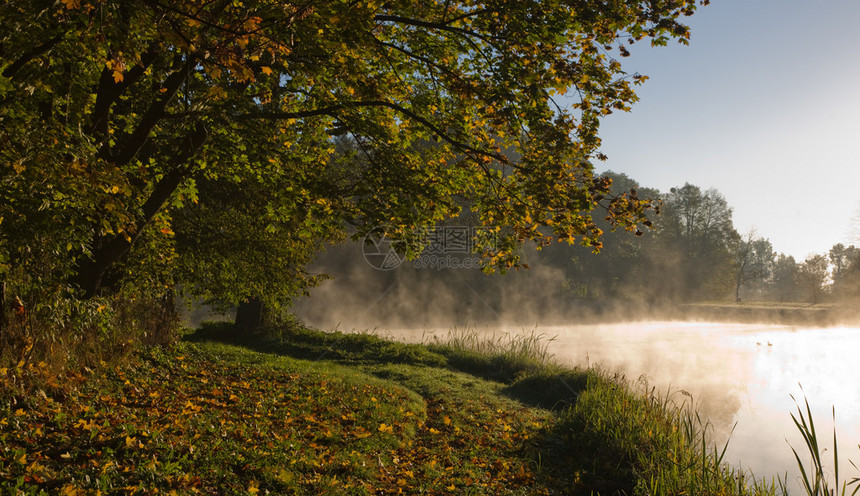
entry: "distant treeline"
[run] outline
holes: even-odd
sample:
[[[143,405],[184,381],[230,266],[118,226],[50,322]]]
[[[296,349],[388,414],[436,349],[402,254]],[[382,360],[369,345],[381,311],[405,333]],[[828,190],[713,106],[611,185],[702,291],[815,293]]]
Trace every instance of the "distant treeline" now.
[[[660,199],[659,212],[651,212],[651,228],[637,233],[611,229],[608,219],[600,218],[601,210],[594,211],[595,221],[604,232],[599,252],[593,247],[556,242],[537,250],[526,245],[523,256],[531,269],[487,276],[471,264],[463,239],[470,224],[468,216],[439,227],[427,241],[427,249],[415,260],[389,260],[387,270],[379,270],[382,259],[361,256],[379,248],[369,240],[365,247],[355,244],[337,247],[322,257],[317,268],[335,277],[313,292],[313,297],[299,304],[299,314],[320,325],[423,325],[496,321],[524,323],[597,316],[631,319],[662,316],[680,304],[706,300],[799,302],[814,303],[857,297],[860,286],[860,248],[836,244],[827,253],[813,255],[802,261],[775,251],[770,241],[752,232],[741,234],[733,227],[732,209],[719,191],[688,184],[664,192],[641,186],[625,175],[608,172],[614,194],[636,192],[639,198]]]
[[[625,233],[607,230],[599,257],[583,247],[553,247],[548,250],[546,261],[565,268],[569,288],[582,298],[634,298],[654,294],[678,303],[712,299],[759,300],[819,303],[823,298],[853,296],[860,281],[860,249],[837,243],[827,253],[812,255],[801,261],[775,251],[770,241],[753,232],[739,233],[732,223],[732,209],[722,194],[715,189],[704,190],[689,183],[666,192],[640,187],[624,174],[608,173],[617,192],[637,187],[639,195],[662,199],[661,212],[653,217],[653,228],[635,239]]]

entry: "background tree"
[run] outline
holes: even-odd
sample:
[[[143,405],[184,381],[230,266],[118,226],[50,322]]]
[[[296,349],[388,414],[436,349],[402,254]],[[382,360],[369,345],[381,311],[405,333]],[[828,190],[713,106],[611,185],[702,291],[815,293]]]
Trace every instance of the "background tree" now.
[[[737,238],[733,248],[733,252],[735,291],[735,302],[741,301],[741,287],[755,286],[760,290],[765,282],[771,277],[776,255],[769,240],[757,237],[754,230],[750,230],[745,239]]]
[[[750,289],[757,291],[759,293],[764,293],[767,285],[772,279],[777,255],[770,240],[765,238],[759,238],[754,240],[753,245],[754,260],[753,267],[754,268],[753,275],[749,283]]]
[[[849,296],[855,293],[860,284],[860,250],[853,245],[845,246],[841,243],[837,243],[828,251],[829,259],[832,266],[832,282],[833,292],[841,296]]]
[[[634,237],[625,232],[613,230],[607,219],[596,219],[597,226],[604,232],[599,253],[585,246],[553,246],[546,249],[542,261],[565,269],[566,275],[566,286],[576,297],[589,300],[646,299],[661,291],[655,286],[661,286],[656,276],[661,271],[654,265],[655,261],[646,257],[654,251],[655,233],[650,229],[643,229]],[[652,188],[642,187],[634,180],[628,176],[610,171],[601,175],[611,181],[611,194],[619,195],[635,191],[638,198],[646,199],[650,203],[657,205],[660,193]],[[652,212],[646,226],[652,226],[656,212]],[[663,294],[666,288],[662,286]]]
[[[664,199],[663,215],[657,218],[658,231],[675,246],[681,248],[677,260],[680,270],[682,291],[690,298],[696,299],[721,297],[729,292],[732,287],[731,256],[730,247],[734,245],[738,237],[732,223],[732,212],[723,195],[714,189],[703,191],[698,187],[688,183],[681,187],[672,189]]]
[[[794,301],[797,289],[798,275],[798,265],[793,257],[779,254],[775,260],[771,282],[771,295],[781,302],[788,301]]]
[[[828,276],[828,259],[823,255],[818,254],[807,257],[803,263],[798,268],[797,276],[802,285],[807,290],[813,304],[818,303],[824,292]]]
[[[851,271],[852,267],[860,258],[860,251],[855,246],[851,245],[847,247],[841,243],[837,243],[828,252],[830,262],[833,268],[832,273],[832,280],[835,287],[842,283],[847,274]]]
[[[176,278],[185,294],[220,308],[235,306],[238,301],[237,324],[243,327],[254,327],[263,323],[264,307],[275,313],[320,280],[317,276],[307,273],[306,266],[322,248],[324,240],[335,241],[330,234],[339,232],[338,228],[330,229],[331,218],[326,217],[327,204],[298,203],[276,182],[259,183],[245,180],[241,185],[225,180],[197,181],[201,193],[199,202],[190,203],[177,211],[174,220],[177,247]],[[314,225],[315,231],[306,230],[304,224]]]

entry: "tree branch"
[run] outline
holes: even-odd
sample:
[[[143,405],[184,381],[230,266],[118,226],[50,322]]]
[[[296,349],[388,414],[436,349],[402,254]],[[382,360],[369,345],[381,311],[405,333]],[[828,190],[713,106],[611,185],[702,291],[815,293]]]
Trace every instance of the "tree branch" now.
[[[42,44],[33,48],[25,53],[3,71],[2,76],[8,78],[13,78],[20,69],[28,63],[51,49],[59,43],[63,38],[65,33],[61,33]]]
[[[374,16],[374,20],[381,22],[392,22],[421,27],[451,32],[459,35],[465,39],[468,44],[490,64],[492,64],[492,58],[488,56],[474,40],[476,38],[486,43],[492,47],[496,48],[491,39],[477,32],[433,22],[418,20],[400,16],[386,15],[379,14]]]
[[[456,80],[461,82],[468,87],[477,93],[480,93],[476,87],[462,78],[461,75],[456,73],[444,65],[436,63],[428,58],[417,54],[407,49],[392,43],[387,42],[374,38],[381,46],[387,47],[398,51],[409,57],[424,63],[426,65],[437,69],[441,72]]]
[[[325,115],[337,117],[337,112],[351,108],[372,107],[382,107],[391,109],[417,122],[427,128],[437,136],[463,152],[492,158],[506,164],[509,160],[502,154],[477,149],[451,136],[433,123],[413,111],[395,103],[381,100],[373,101],[344,102],[321,108],[306,111],[290,112],[262,112],[251,114],[245,114],[238,117],[245,119],[271,119],[276,120],[297,119]]]
[[[164,91],[160,98],[156,99],[146,111],[135,129],[129,136],[123,148],[119,154],[113,156],[109,155],[109,159],[119,166],[129,163],[137,154],[146,142],[152,130],[165,115],[166,106],[176,93],[184,80],[188,70],[193,62],[193,58],[187,57],[183,65],[168,76],[163,85]]]
[[[92,260],[82,263],[77,272],[76,281],[88,298],[97,295],[100,290],[103,277],[108,269],[129,251],[131,247],[184,179],[188,177],[190,169],[190,161],[198,154],[208,137],[208,132],[204,126],[198,123],[185,139],[184,144],[168,166],[169,170],[155,185],[154,189],[142,206],[140,215],[130,236],[118,235],[109,239],[104,239],[100,247],[94,250]]]
[[[458,16],[445,20],[443,19],[444,24],[452,24],[456,22],[467,18],[476,16],[484,13],[491,12],[491,9],[480,9],[470,12],[466,12]]]
[[[126,89],[136,83],[154,61],[156,56],[155,46],[154,44],[142,55],[140,63],[136,65],[124,73],[122,81],[116,82],[113,77],[113,70],[105,68],[102,72],[96,93],[96,101],[91,116],[90,134],[99,132],[102,138],[107,136],[109,120],[110,109]]]
[[[486,36],[477,32],[451,26],[445,23],[440,23],[420,20],[401,16],[378,14],[374,16],[374,20],[380,22],[390,22],[445,31],[451,32],[469,38],[476,38],[491,44],[491,40]]]

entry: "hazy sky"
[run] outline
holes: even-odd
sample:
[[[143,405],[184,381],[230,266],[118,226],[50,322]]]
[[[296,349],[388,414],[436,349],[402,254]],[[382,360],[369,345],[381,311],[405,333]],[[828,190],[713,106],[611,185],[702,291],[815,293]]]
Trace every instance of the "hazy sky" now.
[[[689,182],[705,189],[713,187],[723,193],[734,210],[734,225],[742,234],[754,227],[760,235],[770,239],[777,251],[792,255],[801,260],[811,253],[825,253],[835,242],[860,242],[851,236],[852,218],[860,214],[860,0],[714,0],[687,20],[692,29],[691,44],[654,48],[639,43],[631,48],[632,56],[621,61],[629,73],[638,72],[651,77],[638,91],[640,100],[630,113],[611,114],[602,124],[603,149],[610,158],[597,169],[626,173],[643,185],[664,190]]]

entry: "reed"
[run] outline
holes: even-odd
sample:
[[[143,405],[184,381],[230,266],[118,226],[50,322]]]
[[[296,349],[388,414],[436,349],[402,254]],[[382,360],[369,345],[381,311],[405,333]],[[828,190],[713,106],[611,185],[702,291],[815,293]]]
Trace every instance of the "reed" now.
[[[576,402],[564,415],[574,443],[583,443],[584,450],[613,450],[618,463],[612,470],[616,479],[628,479],[631,489],[623,488],[628,494],[657,495],[693,494],[700,495],[777,495],[777,483],[758,479],[751,473],[733,467],[725,462],[726,444],[719,446],[711,441],[713,426],[701,417],[691,395],[685,391],[677,390],[658,391],[643,377],[633,384],[622,375],[608,375],[605,371],[593,369],[586,388],[579,396]],[[598,440],[598,446],[588,440]]]
[[[459,328],[455,327],[448,332],[446,339],[433,338],[436,343],[445,345],[456,351],[467,351],[476,352],[488,355],[503,355],[513,359],[527,359],[546,364],[552,363],[554,355],[549,352],[549,347],[556,337],[551,337],[544,333],[539,333],[534,329],[528,333],[494,332],[490,335],[482,334],[468,327]]]
[[[446,337],[432,336],[424,341],[429,349],[446,357],[450,367],[488,379],[505,383],[512,383],[519,379],[548,371],[555,371],[559,368],[549,350],[550,345],[555,338],[533,330],[529,333],[501,333],[483,334],[469,327],[449,329]]]
[[[826,471],[823,454],[827,450],[822,448],[808,401],[804,396],[805,411],[797,404],[797,416],[792,412],[791,417],[797,429],[801,434],[810,457],[809,464],[804,463],[798,452],[792,445],[791,449],[795,457],[800,473],[800,480],[802,488],[808,496],[842,496],[849,495],[853,496],[860,492],[860,477],[854,477],[850,480],[843,480],[840,487],[839,466],[839,456],[835,423],[835,406],[832,411],[834,425],[832,442],[833,452],[833,474],[832,485]],[[788,494],[788,490],[784,483],[780,485],[784,494]],[[856,469],[859,467],[850,460],[850,464]],[[848,492],[852,485],[854,491]],[[793,401],[799,402],[792,396]]]

